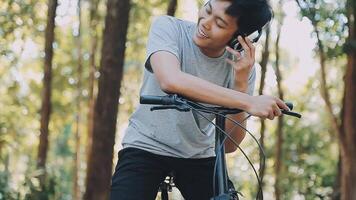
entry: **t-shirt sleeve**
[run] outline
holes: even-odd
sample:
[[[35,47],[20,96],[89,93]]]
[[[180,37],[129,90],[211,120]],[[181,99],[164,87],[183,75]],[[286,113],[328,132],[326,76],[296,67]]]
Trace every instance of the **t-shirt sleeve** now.
[[[178,60],[180,60],[179,49],[179,28],[177,23],[173,17],[165,16],[158,16],[153,22],[150,29],[147,43],[146,48],[146,56],[145,67],[148,71],[152,72],[152,70],[149,59],[153,53],[160,51],[166,51],[176,56]]]

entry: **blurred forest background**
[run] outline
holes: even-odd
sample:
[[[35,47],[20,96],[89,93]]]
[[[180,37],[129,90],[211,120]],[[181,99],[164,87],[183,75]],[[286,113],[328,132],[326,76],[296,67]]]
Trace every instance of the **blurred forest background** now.
[[[150,25],[154,16],[166,14],[189,20],[196,21],[197,11],[205,1],[184,0],[4,0],[0,2],[0,183],[0,200],[25,199],[91,199],[96,200],[107,199],[112,171],[116,162],[122,136],[130,116],[138,102],[138,96],[145,55],[145,45]],[[295,104],[295,110],[303,115],[302,119],[282,117],[273,121],[262,121],[257,118],[251,118],[248,127],[266,149],[266,167],[260,168],[260,153],[256,144],[247,135],[241,147],[249,154],[262,179],[265,199],[333,199],[356,200],[356,57],[355,22],[356,0],[270,0],[274,10],[274,20],[257,45],[259,68],[255,94],[268,94],[278,96]],[[245,199],[254,199],[257,191],[257,181],[251,168],[239,151],[228,156],[230,175]],[[174,191],[171,199],[181,199],[179,192]]]

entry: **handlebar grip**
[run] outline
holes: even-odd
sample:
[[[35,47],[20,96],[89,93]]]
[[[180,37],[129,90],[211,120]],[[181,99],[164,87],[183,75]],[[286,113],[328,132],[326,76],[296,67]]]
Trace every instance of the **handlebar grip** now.
[[[290,111],[284,110],[283,109],[281,110],[283,114],[293,116],[299,118],[301,118],[301,114],[293,112],[292,113],[293,107],[293,103],[289,102],[285,102],[285,104],[289,107]]]
[[[301,114],[289,111],[283,110],[281,112],[286,115],[295,116],[293,117],[301,118]]]
[[[140,96],[140,104],[145,104],[162,105],[174,105],[175,103],[175,99],[173,97],[169,96],[159,96],[143,95],[145,96]]]

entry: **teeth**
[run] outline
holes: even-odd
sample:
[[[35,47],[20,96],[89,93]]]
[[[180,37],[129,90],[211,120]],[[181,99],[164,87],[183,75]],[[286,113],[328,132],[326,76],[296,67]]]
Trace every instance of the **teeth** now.
[[[206,38],[208,38],[208,37],[202,30],[198,29],[199,33]]]

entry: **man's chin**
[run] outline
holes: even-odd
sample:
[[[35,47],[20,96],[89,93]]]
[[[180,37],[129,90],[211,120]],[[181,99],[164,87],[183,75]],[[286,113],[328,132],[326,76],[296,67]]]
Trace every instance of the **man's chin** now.
[[[196,36],[193,37],[193,41],[198,47],[202,48],[205,48],[209,46],[208,44],[200,39]]]

